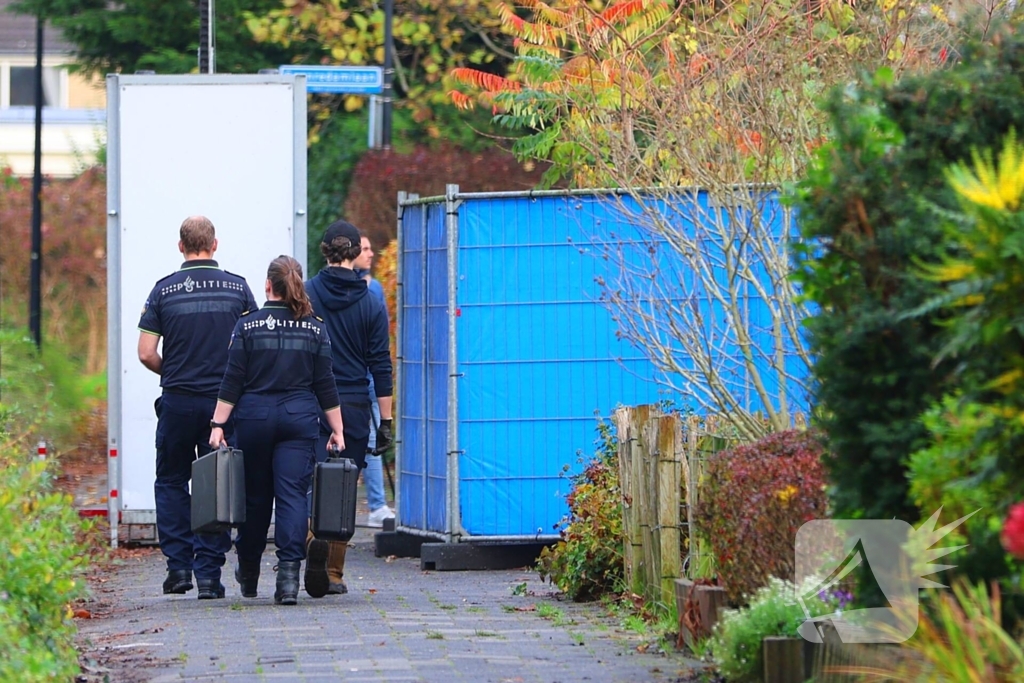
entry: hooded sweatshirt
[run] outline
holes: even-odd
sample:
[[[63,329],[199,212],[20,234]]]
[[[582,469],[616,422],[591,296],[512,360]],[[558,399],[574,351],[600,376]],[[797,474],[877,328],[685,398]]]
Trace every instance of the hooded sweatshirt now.
[[[365,281],[357,276],[353,270],[341,267],[327,267],[305,283],[315,314],[325,322],[330,336],[333,358],[333,370],[339,394],[369,396],[367,370],[373,379],[374,390],[376,397],[390,397],[393,389],[387,313],[383,303],[376,297],[370,295]]]

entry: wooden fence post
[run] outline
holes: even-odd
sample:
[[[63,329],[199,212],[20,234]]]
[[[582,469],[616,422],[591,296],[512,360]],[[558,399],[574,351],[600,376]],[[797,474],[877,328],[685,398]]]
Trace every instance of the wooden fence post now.
[[[642,554],[642,540],[640,536],[638,501],[634,497],[635,482],[637,474],[634,469],[635,459],[634,452],[639,446],[638,441],[637,416],[640,409],[628,407],[616,409],[614,416],[617,431],[618,443],[619,487],[623,499],[622,518],[624,536],[623,555],[625,584],[629,590],[636,591],[640,587],[637,582],[640,576],[637,570]]]
[[[640,500],[640,522],[643,546],[645,599],[655,601],[659,592],[658,558],[660,551],[655,541],[655,535],[657,523],[657,512],[656,463],[653,455],[656,450],[658,441],[658,415],[651,410],[641,424],[642,441],[642,449],[639,455],[640,485],[638,493]]]
[[[680,471],[681,435],[677,418],[673,414],[660,417],[656,457],[657,537],[659,562],[656,587],[660,589],[659,602],[663,605],[672,605],[675,598],[675,580],[681,576],[681,552],[679,526],[680,518]]]

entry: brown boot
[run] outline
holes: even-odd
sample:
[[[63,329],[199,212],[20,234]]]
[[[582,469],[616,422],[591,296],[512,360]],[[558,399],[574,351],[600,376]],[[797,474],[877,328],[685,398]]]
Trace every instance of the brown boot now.
[[[329,578],[328,594],[345,594],[349,591],[343,580],[343,573],[348,544],[347,542],[333,541],[328,543],[329,549],[326,572]]]
[[[328,562],[330,551],[328,542],[314,538],[310,531],[307,535],[306,548],[306,564],[304,576],[304,586],[306,591],[311,597],[318,598],[322,597],[328,593],[331,587],[328,571]]]

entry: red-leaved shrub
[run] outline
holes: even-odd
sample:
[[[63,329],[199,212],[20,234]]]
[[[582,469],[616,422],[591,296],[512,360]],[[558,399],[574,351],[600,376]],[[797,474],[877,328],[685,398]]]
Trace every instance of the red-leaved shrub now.
[[[458,184],[461,192],[504,191],[523,191],[533,189],[538,185],[546,167],[539,164],[518,162],[511,153],[496,147],[475,152],[444,145],[435,147],[419,146],[410,154],[401,154],[395,151],[371,150],[363,154],[354,170],[343,212],[346,219],[367,232],[375,248],[381,249],[396,236],[397,206],[397,192],[402,191],[418,194],[422,197],[444,195],[446,184]]]
[[[102,167],[94,167],[71,179],[47,179],[42,188],[42,264],[41,291],[42,335],[46,341],[67,344],[70,351],[82,361],[82,369],[87,375],[101,372],[106,366],[106,187],[106,177]],[[0,304],[4,324],[17,327],[27,326],[31,254],[32,192],[31,178],[15,178],[7,171],[0,170]]]
[[[730,603],[741,605],[772,576],[793,581],[795,569],[795,542],[797,530],[808,520],[826,518],[827,502],[825,471],[822,464],[824,445],[819,434],[794,430],[772,434],[754,442],[716,453],[708,460],[696,515],[699,533],[710,543],[713,550],[721,583],[725,586]]]

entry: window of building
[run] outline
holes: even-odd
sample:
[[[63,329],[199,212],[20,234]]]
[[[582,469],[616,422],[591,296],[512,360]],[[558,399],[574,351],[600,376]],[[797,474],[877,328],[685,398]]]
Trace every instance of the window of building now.
[[[9,70],[10,74],[9,106],[35,106],[35,66],[15,66],[11,65]],[[42,76],[43,94],[43,105],[49,107],[60,105],[60,71],[52,67],[44,67]]]

